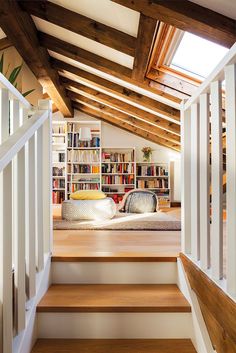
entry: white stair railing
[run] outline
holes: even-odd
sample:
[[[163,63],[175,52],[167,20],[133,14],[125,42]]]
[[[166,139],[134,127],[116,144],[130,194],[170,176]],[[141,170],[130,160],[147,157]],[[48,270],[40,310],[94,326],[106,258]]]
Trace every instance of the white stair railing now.
[[[44,268],[44,260],[51,251],[52,228],[51,207],[51,109],[50,101],[39,101],[39,109],[33,111],[28,101],[0,74],[0,352],[12,353],[13,338],[25,329],[26,321],[26,302],[36,295],[36,274]]]
[[[182,251],[190,257],[204,271],[232,297],[236,299],[236,43],[229,51],[226,56],[190,99],[182,103],[181,116],[182,164]],[[226,246],[224,242],[223,229],[223,186],[223,158],[222,132],[226,129],[226,177],[227,183],[226,206]],[[224,272],[224,263],[226,263],[226,269]]]

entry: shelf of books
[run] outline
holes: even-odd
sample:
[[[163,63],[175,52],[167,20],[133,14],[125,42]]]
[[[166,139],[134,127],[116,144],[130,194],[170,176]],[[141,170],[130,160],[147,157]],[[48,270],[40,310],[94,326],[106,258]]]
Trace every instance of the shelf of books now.
[[[71,193],[80,190],[101,190],[101,123],[93,121],[80,121],[78,122],[69,122],[67,125],[67,197],[69,197]],[[91,135],[91,140],[87,141],[80,141],[80,129],[84,127],[89,128]]]
[[[102,190],[117,203],[121,202],[125,193],[135,188],[136,179],[135,176],[136,169],[135,162],[135,148],[102,148]]]
[[[60,204],[65,200],[66,196],[65,187],[66,189],[66,122],[62,121],[53,121],[52,124],[52,201],[54,205]]]
[[[169,171],[169,167],[168,163],[142,162],[137,162],[136,167],[136,184],[137,188],[145,188],[150,190],[156,193],[158,197],[160,207],[170,207],[171,203],[171,196]]]

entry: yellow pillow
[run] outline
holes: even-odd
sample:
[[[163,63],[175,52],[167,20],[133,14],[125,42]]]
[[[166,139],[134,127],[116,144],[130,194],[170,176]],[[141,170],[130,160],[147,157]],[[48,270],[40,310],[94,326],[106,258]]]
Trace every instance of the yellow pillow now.
[[[106,198],[106,196],[104,192],[97,190],[80,190],[75,192],[70,195],[70,199],[77,200],[97,200]]]

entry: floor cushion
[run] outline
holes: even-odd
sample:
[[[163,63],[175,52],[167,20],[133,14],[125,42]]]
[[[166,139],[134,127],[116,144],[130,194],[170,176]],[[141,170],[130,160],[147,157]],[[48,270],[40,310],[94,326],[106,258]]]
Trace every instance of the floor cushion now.
[[[69,220],[101,220],[110,219],[114,217],[116,213],[116,205],[112,198],[104,198],[106,199],[94,200],[67,200],[62,203],[62,219]]]
[[[156,212],[158,209],[158,199],[155,193],[151,191],[143,189],[135,189],[126,194],[124,198],[121,206],[120,209],[121,212],[132,213],[145,213]]]

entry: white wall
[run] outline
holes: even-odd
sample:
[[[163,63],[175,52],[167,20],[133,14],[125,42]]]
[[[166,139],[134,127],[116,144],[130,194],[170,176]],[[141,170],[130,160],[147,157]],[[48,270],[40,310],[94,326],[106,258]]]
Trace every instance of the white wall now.
[[[174,151],[146,140],[142,138],[118,128],[106,123],[102,122],[102,147],[135,147],[136,151],[136,155],[137,161],[142,161],[142,148],[146,146],[150,146],[153,150],[152,161],[159,162],[163,162],[168,163],[172,161],[174,162],[173,168],[174,170],[172,177],[171,185],[173,185],[172,196],[172,201],[180,201],[180,189],[181,191],[180,182],[180,153]],[[97,120],[85,114],[77,111],[75,113],[74,120]],[[62,114],[58,112],[53,114],[53,119],[58,120],[62,120],[64,119]]]

